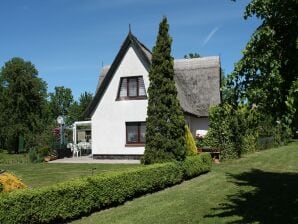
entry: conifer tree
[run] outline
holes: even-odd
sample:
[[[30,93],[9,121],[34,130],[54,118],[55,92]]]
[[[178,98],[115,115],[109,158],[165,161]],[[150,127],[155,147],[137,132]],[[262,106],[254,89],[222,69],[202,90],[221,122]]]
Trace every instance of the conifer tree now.
[[[149,99],[148,102],[147,114],[146,133],[146,141],[144,157],[144,163],[148,164],[173,160],[183,160],[186,154],[185,135],[184,129],[185,123],[184,117],[177,96],[177,92],[174,80],[174,70],[173,66],[174,62],[171,53],[171,46],[172,40],[168,32],[169,28],[166,17],[164,17],[160,24],[155,47],[153,48],[152,61],[149,73],[150,84],[148,90]]]

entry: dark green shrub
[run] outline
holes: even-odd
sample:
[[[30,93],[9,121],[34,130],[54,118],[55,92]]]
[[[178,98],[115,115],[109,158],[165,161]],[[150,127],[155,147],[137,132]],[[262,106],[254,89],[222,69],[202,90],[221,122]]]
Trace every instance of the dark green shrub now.
[[[232,106],[225,104],[225,105],[212,107],[209,111],[209,115],[210,127],[204,141],[205,146],[208,146],[213,148],[217,148],[221,150],[221,159],[233,158],[237,158],[236,141],[238,140],[234,137],[234,133],[239,129],[237,126],[238,123],[235,117]]]
[[[237,107],[227,104],[222,104],[224,105],[216,106],[210,109],[209,114],[210,127],[207,135],[203,141],[203,145],[221,149],[221,158],[224,159],[241,157],[244,153],[253,152],[259,149],[263,149],[275,146],[286,144],[291,136],[291,130],[286,118],[277,121],[271,116],[267,114],[261,114],[258,110],[256,106],[249,107],[248,105],[238,105]]]
[[[242,143],[242,153],[249,153],[254,152],[258,149],[257,138],[255,135],[251,134],[246,134],[248,135],[243,136]]]
[[[43,147],[36,149],[37,148],[32,148],[30,149],[28,154],[29,156],[29,161],[33,163],[39,163],[44,161],[44,157],[50,154],[51,150],[49,147]]]
[[[0,183],[0,193],[2,193],[4,189],[4,187],[2,183]]]
[[[42,157],[48,156],[50,154],[51,150],[49,147],[45,146],[46,147],[42,147],[37,150],[39,155]]]
[[[196,140],[196,146],[197,148],[201,148],[205,146],[204,138],[202,137],[197,137]]]
[[[39,154],[38,150],[34,148],[33,148],[31,149],[30,149],[28,154],[29,158],[29,161],[33,163],[38,163],[43,162],[44,158],[43,156]]]
[[[287,114],[284,115],[283,118],[284,123],[288,124],[287,128],[292,130],[286,130],[286,136],[289,138],[298,136],[295,134],[298,133],[298,77],[296,77],[296,78],[292,83],[291,87],[288,94],[287,99],[285,103],[286,104]],[[297,43],[298,45],[298,40]]]
[[[257,141],[257,148],[260,150],[267,149],[273,147],[274,147],[275,143],[274,138],[273,136],[269,137],[259,137]]]
[[[285,121],[288,119],[286,115],[281,119],[280,120],[276,120],[271,116],[266,115],[262,115],[259,122],[258,129],[259,136],[258,139],[258,148],[260,149],[264,149],[276,146],[283,145],[287,144],[293,135],[292,131],[290,127],[290,121]]]
[[[52,186],[33,189],[20,190],[12,193],[4,193],[0,198],[0,223],[10,224],[15,223],[57,223],[64,222],[70,219],[76,218],[107,207],[118,205],[132,198],[162,189],[169,186],[182,182],[183,179],[193,177],[210,170],[211,166],[211,162],[210,155],[200,155],[185,159],[185,162],[175,162],[142,166],[125,171],[101,174],[97,176],[86,177],[69,181]]]
[[[11,128],[12,130],[11,126],[8,130],[9,130],[7,134],[6,144],[6,148],[9,154],[10,153],[14,153],[18,152],[18,136],[14,135],[16,134],[11,134]]]
[[[257,148],[257,141],[259,134],[259,124],[260,116],[257,111],[253,108],[248,108],[248,106],[238,106],[237,108],[233,108],[231,105],[225,104],[224,105],[216,106],[210,109],[209,114],[210,127],[207,135],[204,140],[204,144],[211,147],[217,148],[221,150],[221,158],[223,159],[238,158],[242,156],[242,154],[255,151]]]

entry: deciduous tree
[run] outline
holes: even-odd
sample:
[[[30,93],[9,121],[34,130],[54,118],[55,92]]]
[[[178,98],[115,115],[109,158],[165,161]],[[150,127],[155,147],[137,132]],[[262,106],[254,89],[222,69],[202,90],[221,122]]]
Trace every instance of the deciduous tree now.
[[[91,101],[93,97],[92,93],[86,92],[85,92],[81,94],[78,102],[76,101],[70,106],[69,111],[69,123],[73,123],[75,121],[84,120],[83,114],[87,107]]]
[[[297,44],[298,40],[298,0],[252,0],[246,8],[245,15],[245,19],[255,16],[261,20],[261,24],[253,34],[244,51],[242,59],[237,63],[234,71],[229,78],[229,87],[233,89],[233,93],[230,97],[230,103],[236,105],[241,101],[251,105],[255,104],[260,111],[271,114],[277,120],[287,121],[292,122],[288,119],[286,119],[288,110],[285,103],[294,80],[298,78],[298,65],[297,61],[298,55],[298,48]],[[297,110],[295,116],[298,116]]]
[[[186,59],[199,58],[201,57],[199,53],[190,53],[186,55],[184,55],[185,60]]]
[[[66,88],[63,86],[56,86],[55,89],[54,93],[50,93],[49,96],[50,96],[49,105],[51,113],[52,119],[56,119],[59,115],[68,115],[70,107],[74,101],[73,98],[72,91],[70,88]]]
[[[33,64],[29,61],[25,61],[21,58],[13,58],[7,62],[6,62],[0,73],[0,98],[1,102],[0,111],[1,116],[0,129],[3,130],[1,134],[3,139],[5,139],[6,146],[8,150],[17,152],[18,150],[19,138],[25,137],[25,142],[35,133],[40,132],[42,125],[42,117],[46,102],[46,84],[42,79],[38,77],[38,72]]]

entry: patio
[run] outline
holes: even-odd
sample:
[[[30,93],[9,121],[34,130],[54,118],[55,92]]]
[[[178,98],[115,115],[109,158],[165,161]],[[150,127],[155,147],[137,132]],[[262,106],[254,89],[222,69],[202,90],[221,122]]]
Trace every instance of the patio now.
[[[50,163],[78,163],[95,164],[133,164],[140,164],[140,160],[121,160],[99,159],[93,159],[91,154],[88,156],[84,156],[67,158],[59,159],[47,162]]]

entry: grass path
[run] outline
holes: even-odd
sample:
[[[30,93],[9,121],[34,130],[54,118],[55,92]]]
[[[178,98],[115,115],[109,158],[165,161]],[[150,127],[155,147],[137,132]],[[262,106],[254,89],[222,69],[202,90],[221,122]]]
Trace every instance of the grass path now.
[[[160,223],[164,224],[187,223],[277,223],[298,223],[298,143],[297,141],[285,146],[247,155],[241,159],[224,162],[218,165],[214,165],[212,172],[181,184],[153,194],[142,197],[126,203],[124,205],[98,212],[73,222],[73,224],[86,223],[90,224],[95,223],[117,223],[121,224],[146,223]]]

